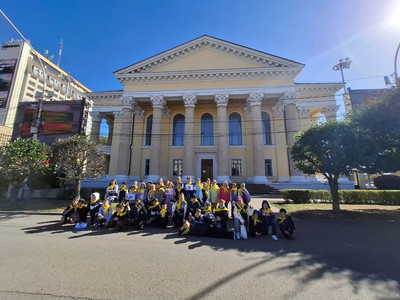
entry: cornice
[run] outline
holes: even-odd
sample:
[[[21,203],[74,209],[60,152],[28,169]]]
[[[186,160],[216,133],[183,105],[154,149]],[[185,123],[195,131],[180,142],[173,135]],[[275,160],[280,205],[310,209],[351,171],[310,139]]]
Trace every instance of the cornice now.
[[[282,68],[257,68],[253,69],[240,69],[218,70],[194,71],[171,72],[153,73],[125,74],[117,75],[117,79],[124,85],[129,84],[158,83],[167,82],[186,82],[197,81],[232,80],[265,79],[292,79],[296,77],[301,70],[300,68],[292,68],[288,69]]]
[[[108,101],[113,100],[120,101],[121,96],[123,95],[123,91],[110,91],[112,92],[106,91],[108,92],[98,92],[86,93],[86,95],[90,100],[97,101]]]

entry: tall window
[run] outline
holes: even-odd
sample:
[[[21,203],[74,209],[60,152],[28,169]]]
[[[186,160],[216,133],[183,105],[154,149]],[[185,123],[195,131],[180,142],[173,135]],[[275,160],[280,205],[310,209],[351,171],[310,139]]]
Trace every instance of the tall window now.
[[[269,177],[273,176],[272,167],[272,160],[270,159],[265,159],[265,176]]]
[[[210,113],[206,113],[202,115],[201,120],[201,145],[214,145],[214,126],[213,117]]]
[[[270,115],[266,112],[262,112],[261,114],[262,118],[262,122],[263,138],[263,144],[266,145],[271,145],[272,143],[271,121]]]
[[[151,145],[151,141],[152,125],[153,115],[151,115],[147,118],[146,127],[145,144],[146,145]]]
[[[231,176],[242,176],[242,160],[240,159],[231,159]]]
[[[173,122],[173,137],[172,144],[175,146],[180,146],[184,145],[184,133],[185,123],[185,119],[184,115],[180,114],[178,114],[174,117]]]
[[[148,176],[150,172],[149,173],[150,167],[150,159],[145,159],[144,174],[144,176]]]
[[[229,117],[229,144],[232,145],[242,145],[242,133],[241,118],[240,114],[236,113],[232,113]]]
[[[173,159],[173,176],[182,176],[183,172],[183,159]]]

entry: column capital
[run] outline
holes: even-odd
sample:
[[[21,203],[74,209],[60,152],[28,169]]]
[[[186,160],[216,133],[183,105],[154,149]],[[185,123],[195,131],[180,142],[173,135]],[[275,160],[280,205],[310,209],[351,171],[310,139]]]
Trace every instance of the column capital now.
[[[283,96],[280,99],[280,101],[283,105],[284,106],[291,104],[296,104],[298,95],[297,92],[293,91],[289,91],[291,92],[284,92]]]
[[[154,96],[150,96],[150,99],[152,103],[153,108],[158,108],[163,109],[166,103],[166,102],[163,95],[158,95]]]
[[[228,104],[229,98],[229,94],[225,93],[227,94],[215,94],[215,98],[214,100],[217,105],[217,107],[221,106],[225,106],[225,108]]]
[[[308,117],[309,115],[310,108],[307,106],[303,106],[303,105],[301,106],[297,106],[299,113],[300,117]]]
[[[325,116],[326,117],[336,117],[336,114],[339,109],[340,106],[338,105],[334,105],[332,106],[328,106],[324,107],[321,111]]]
[[[123,116],[123,111],[115,111],[114,113],[113,111],[114,119],[115,120],[122,120]]]
[[[92,111],[91,110],[90,115],[92,119],[92,121],[97,122],[101,122],[102,118],[102,114],[99,112],[95,111]]]
[[[260,106],[264,97],[264,93],[250,93],[248,99],[247,97],[247,102],[250,107],[255,106],[255,105]]]
[[[195,106],[197,103],[197,98],[195,94],[189,94],[185,95],[182,95],[185,107],[195,107]]]
[[[134,110],[134,107],[136,103],[133,97],[131,96],[124,96],[120,98],[121,103],[122,101],[123,109],[125,108],[129,109]]]

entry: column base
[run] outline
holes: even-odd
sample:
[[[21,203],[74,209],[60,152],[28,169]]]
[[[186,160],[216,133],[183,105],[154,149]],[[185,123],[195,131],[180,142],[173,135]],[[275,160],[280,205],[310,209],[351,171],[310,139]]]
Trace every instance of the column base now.
[[[217,179],[216,180],[218,184],[222,184],[224,182],[222,181],[226,181],[225,180],[229,183],[233,182],[231,181],[229,176],[217,176]]]
[[[279,177],[277,181],[279,183],[285,183],[289,182],[289,177]]]
[[[157,184],[157,182],[160,177],[160,175],[148,175],[146,182],[149,182],[150,181],[155,184],[156,182]]]
[[[306,183],[306,180],[304,176],[291,176],[289,180],[290,183]]]
[[[267,178],[266,176],[255,176],[253,177],[248,177],[247,180],[248,183],[257,184],[269,184],[271,183]]]

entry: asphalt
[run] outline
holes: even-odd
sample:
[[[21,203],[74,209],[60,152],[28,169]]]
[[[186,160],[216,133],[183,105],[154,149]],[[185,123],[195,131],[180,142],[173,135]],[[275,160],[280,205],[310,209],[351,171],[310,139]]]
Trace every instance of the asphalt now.
[[[165,230],[149,228],[139,232],[113,232],[106,230],[88,230],[74,233],[70,225],[61,226],[58,215],[25,214],[5,212],[0,214],[1,245],[0,250],[0,299],[227,299],[254,298],[263,299],[400,299],[400,236],[400,223],[387,221],[360,221],[342,220],[296,221],[297,232],[293,241],[285,240],[273,241],[270,236],[259,239],[233,240],[186,236],[178,237],[175,229],[169,228]]]

